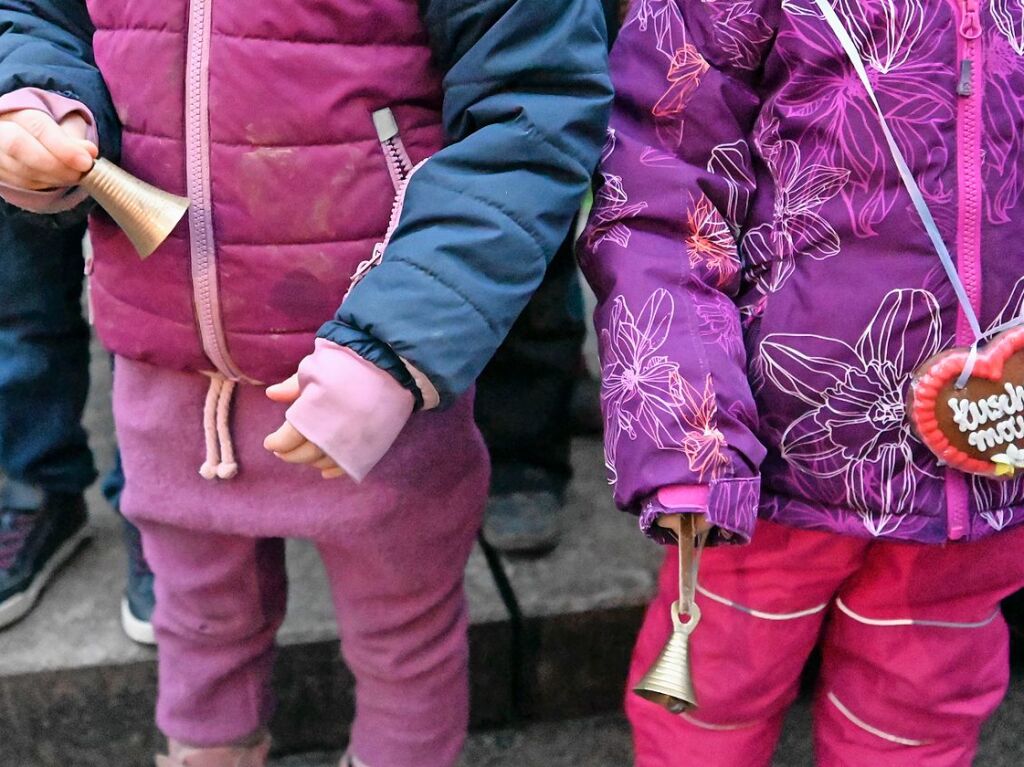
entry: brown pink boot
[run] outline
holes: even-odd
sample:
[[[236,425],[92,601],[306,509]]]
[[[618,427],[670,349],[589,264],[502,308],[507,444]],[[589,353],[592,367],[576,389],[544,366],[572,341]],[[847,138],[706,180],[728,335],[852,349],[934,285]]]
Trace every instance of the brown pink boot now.
[[[270,735],[263,734],[257,744],[246,746],[230,746],[207,748],[197,748],[185,745],[173,740],[169,740],[169,756],[157,755],[156,760],[156,767],[266,767],[270,746]]]

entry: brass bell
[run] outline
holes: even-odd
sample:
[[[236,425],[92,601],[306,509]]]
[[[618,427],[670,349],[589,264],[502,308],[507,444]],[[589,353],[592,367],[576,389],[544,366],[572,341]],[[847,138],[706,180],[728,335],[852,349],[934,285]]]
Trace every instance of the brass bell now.
[[[674,626],[671,636],[655,662],[634,689],[635,693],[648,700],[658,704],[675,714],[680,714],[698,705],[697,698],[692,679],[689,649],[689,638],[700,617],[699,608],[694,604],[690,607],[689,620],[683,624],[679,616],[679,601],[672,608]]]
[[[148,258],[168,236],[184,215],[189,206],[189,200],[159,189],[137,178],[105,159],[101,158],[96,160],[91,171],[83,177],[80,184],[112,218],[125,233],[142,259]]]
[[[680,714],[698,705],[692,676],[689,647],[690,636],[698,625],[701,615],[695,600],[697,568],[706,533],[697,534],[693,513],[667,517],[668,524],[675,532],[679,547],[679,599],[672,604],[673,629],[668,641],[656,660],[634,689],[634,693],[665,708],[673,714]],[[681,612],[688,617],[685,623],[680,616]]]

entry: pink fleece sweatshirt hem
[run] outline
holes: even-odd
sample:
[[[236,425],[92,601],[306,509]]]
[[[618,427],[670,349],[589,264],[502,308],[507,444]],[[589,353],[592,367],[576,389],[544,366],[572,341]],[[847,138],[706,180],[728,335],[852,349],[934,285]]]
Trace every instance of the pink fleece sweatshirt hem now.
[[[314,352],[303,360],[298,369],[301,396],[285,413],[288,422],[335,461],[353,479],[360,482],[386,454],[404,427],[414,409],[414,397],[388,373],[350,350],[325,339],[316,339]]]
[[[0,96],[0,114],[23,109],[34,109],[46,113],[58,123],[70,114],[77,112],[84,117],[88,125],[87,139],[99,147],[99,138],[94,117],[89,109],[80,102],[55,93],[35,88],[22,88]],[[87,192],[76,187],[43,191],[27,190],[0,183],[0,196],[9,203],[34,213],[51,214],[73,209],[87,198]]]

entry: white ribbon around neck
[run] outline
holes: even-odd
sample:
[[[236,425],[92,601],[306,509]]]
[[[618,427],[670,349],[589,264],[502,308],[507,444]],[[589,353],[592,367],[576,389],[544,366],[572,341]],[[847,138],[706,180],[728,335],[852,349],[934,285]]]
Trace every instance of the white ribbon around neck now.
[[[881,128],[901,178],[953,288],[962,311],[974,336],[964,368],[956,382],[956,388],[963,389],[970,377],[977,361],[979,344],[1004,331],[1024,325],[1024,316],[1019,316],[986,331],[981,330],[977,316],[958,273],[956,265],[944,241],[917,182],[889,127],[856,45],[828,0],[816,0],[819,9],[843,48],[859,77],[877,113]]]

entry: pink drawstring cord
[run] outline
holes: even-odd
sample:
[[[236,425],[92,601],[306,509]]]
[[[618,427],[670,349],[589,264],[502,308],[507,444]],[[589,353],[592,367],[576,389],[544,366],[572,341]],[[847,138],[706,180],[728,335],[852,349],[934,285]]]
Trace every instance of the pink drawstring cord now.
[[[236,384],[219,373],[203,373],[210,378],[210,385],[205,399],[203,421],[206,456],[199,472],[202,477],[209,480],[234,478],[238,471],[230,429],[230,409]]]
[[[220,455],[216,425],[216,413],[224,378],[218,374],[207,374],[210,378],[210,384],[206,397],[203,417],[206,457],[199,471],[200,475],[207,480],[214,480],[217,476],[217,468],[220,462]]]
[[[236,381],[224,380],[217,403],[216,420],[216,427],[220,445],[220,463],[217,469],[217,476],[221,479],[231,479],[238,473],[238,465],[235,459],[229,421],[231,404],[236,385]]]

